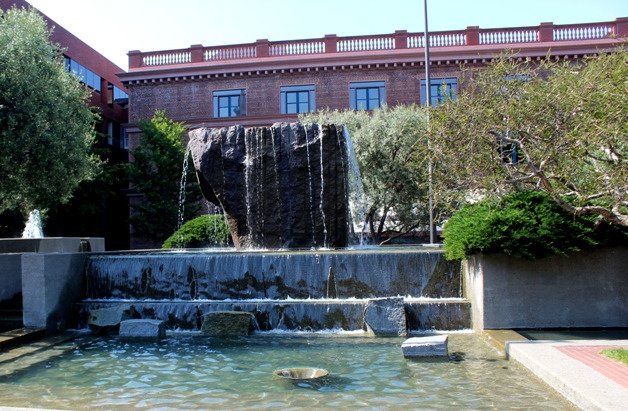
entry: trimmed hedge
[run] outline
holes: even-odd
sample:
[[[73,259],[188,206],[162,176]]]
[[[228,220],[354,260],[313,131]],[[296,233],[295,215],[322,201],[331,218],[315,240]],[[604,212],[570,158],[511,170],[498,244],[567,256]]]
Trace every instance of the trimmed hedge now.
[[[162,248],[202,248],[216,246],[223,246],[230,243],[230,234],[224,216],[220,214],[214,215],[204,215],[193,219],[187,222],[178,230],[164,241]]]
[[[485,254],[500,253],[532,260],[558,254],[562,255],[600,245],[613,245],[624,242],[628,239],[628,232],[603,225],[596,227],[593,217],[576,217],[567,213],[556,204],[546,193],[538,191],[525,191],[510,194],[496,200],[489,200],[463,207],[447,222],[443,230],[445,254],[447,259],[464,259],[471,255],[479,253]]]

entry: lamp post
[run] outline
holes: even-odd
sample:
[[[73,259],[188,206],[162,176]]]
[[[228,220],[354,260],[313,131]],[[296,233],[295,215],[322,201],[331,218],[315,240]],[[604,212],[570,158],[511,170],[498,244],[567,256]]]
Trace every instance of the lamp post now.
[[[429,231],[430,245],[434,244],[434,226],[433,203],[433,165],[431,153],[430,139],[429,135],[430,131],[429,111],[431,108],[431,95],[430,72],[430,46],[428,26],[428,19],[427,0],[424,0],[424,36],[425,68],[425,75],[426,105],[428,109],[427,126],[428,140],[427,138],[429,156],[428,163],[428,197],[429,219]]]

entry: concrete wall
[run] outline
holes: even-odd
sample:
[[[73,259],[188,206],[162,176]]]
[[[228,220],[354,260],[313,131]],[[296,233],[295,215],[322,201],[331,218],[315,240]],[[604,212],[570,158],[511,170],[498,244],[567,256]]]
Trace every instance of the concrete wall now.
[[[529,261],[501,255],[476,255],[464,262],[464,295],[472,302],[472,321],[474,329],[549,328],[590,327],[628,327],[628,247],[619,247],[578,253],[565,257],[551,257],[536,261]]]
[[[22,275],[23,310],[23,321],[25,327],[45,328],[52,331],[77,326],[77,310],[75,304],[83,298],[84,292],[84,267],[87,253],[26,253],[21,255]]]
[[[105,251],[105,243],[104,238],[98,237],[46,237],[42,238],[0,238],[0,253],[27,253],[31,252],[44,253],[54,253],[58,252],[65,253],[83,252],[87,251],[96,252],[100,252]]]
[[[22,291],[21,274],[21,255],[13,253],[14,254],[0,254],[0,302],[11,300],[13,298]]]

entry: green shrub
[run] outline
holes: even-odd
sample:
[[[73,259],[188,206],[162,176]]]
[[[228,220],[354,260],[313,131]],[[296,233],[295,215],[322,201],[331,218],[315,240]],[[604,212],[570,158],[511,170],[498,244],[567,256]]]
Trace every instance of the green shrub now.
[[[174,233],[164,241],[162,248],[201,248],[213,246],[226,245],[230,243],[230,236],[224,216],[220,214],[214,215],[204,215],[193,219],[183,224],[181,228]]]
[[[606,245],[627,239],[625,232],[614,232],[610,235],[607,227],[605,231],[596,229],[593,219],[576,217],[565,212],[545,193],[538,191],[526,191],[509,194],[498,200],[490,200],[463,207],[446,224],[443,231],[445,254],[448,259],[462,259],[477,253],[489,254],[500,253],[532,260],[556,254],[565,254],[598,245]],[[612,242],[607,240],[613,236]]]

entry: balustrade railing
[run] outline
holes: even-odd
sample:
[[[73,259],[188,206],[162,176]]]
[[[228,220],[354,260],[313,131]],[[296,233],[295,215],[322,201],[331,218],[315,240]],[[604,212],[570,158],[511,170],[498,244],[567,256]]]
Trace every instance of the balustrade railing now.
[[[208,47],[194,45],[187,49],[145,52],[135,51],[129,52],[129,68],[154,67],[186,64],[288,56],[363,52],[421,48],[425,47],[425,39],[423,33],[409,33],[405,31],[397,31],[393,34],[341,37],[334,35],[327,35],[323,38],[273,42],[262,40],[248,44]],[[571,41],[580,41],[602,39],[612,37],[628,37],[628,18],[619,18],[611,22],[564,25],[554,25],[550,23],[542,23],[538,26],[530,27],[479,29],[479,27],[469,27],[465,30],[430,33],[430,47],[454,47]]]
[[[234,60],[256,58],[256,50],[255,46],[247,45],[243,45],[241,46],[210,47],[204,48],[203,57],[203,61],[211,61]]]
[[[488,44],[510,44],[539,42],[539,31],[538,27],[530,27],[528,28],[506,29],[494,29],[482,30],[479,34],[479,42],[481,45]]]
[[[286,56],[295,55],[314,54],[325,53],[325,43],[321,40],[317,40],[311,41],[305,40],[303,41],[296,41],[274,42],[269,44],[269,56]]]
[[[345,38],[339,38],[337,41],[337,52],[352,52],[365,51],[388,50],[395,49],[395,38],[391,35],[385,35],[381,36],[365,36]]]

